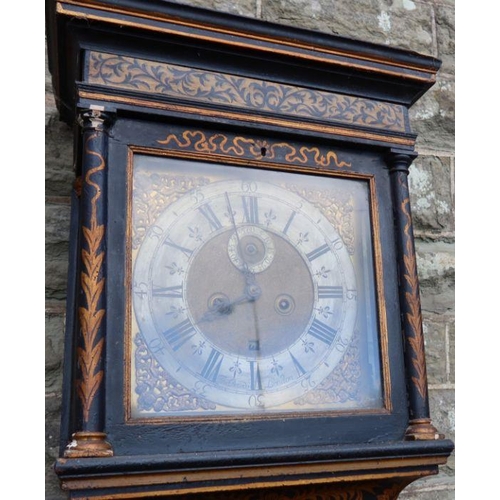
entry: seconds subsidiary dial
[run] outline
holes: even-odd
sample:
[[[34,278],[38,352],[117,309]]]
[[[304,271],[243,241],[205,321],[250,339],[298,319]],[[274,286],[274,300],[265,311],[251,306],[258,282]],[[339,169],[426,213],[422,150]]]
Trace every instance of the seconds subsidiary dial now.
[[[188,192],[166,208],[157,218],[146,234],[137,255],[133,272],[133,306],[137,323],[145,342],[161,367],[188,391],[215,404],[220,411],[227,409],[242,411],[288,410],[290,403],[321,383],[337,366],[350,343],[355,329],[357,311],[355,271],[349,253],[335,228],[315,206],[296,194],[272,183],[250,180],[221,180]]]

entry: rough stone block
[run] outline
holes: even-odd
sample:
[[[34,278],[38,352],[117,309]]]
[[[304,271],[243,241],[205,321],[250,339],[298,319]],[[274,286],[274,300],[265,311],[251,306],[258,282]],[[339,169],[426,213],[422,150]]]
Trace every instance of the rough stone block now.
[[[446,343],[446,320],[440,315],[429,314],[424,316],[423,321],[423,328],[425,343],[425,347],[428,382],[430,384],[443,384],[447,382],[447,366]]]
[[[423,480],[418,480],[414,487],[409,487],[400,494],[399,500],[455,500],[455,489],[453,485],[454,484],[441,486],[439,485],[433,488],[421,486],[421,484],[425,484]]]
[[[56,105],[55,100],[52,94],[45,94],[45,128],[49,127],[53,122],[59,120],[58,113]]]
[[[449,379],[450,383],[455,383],[455,323],[453,322],[449,324],[448,332],[449,346],[449,356],[450,360],[449,375]]]
[[[175,0],[175,3],[186,4],[195,7],[200,7],[222,12],[225,12],[250,17],[256,17],[257,11],[256,4],[256,0],[179,0]]]
[[[340,0],[333,2],[329,0],[262,0],[262,18],[266,20],[340,35],[417,51],[429,55],[433,54],[432,19],[431,5],[410,0],[398,0],[389,2],[385,0],[358,0],[355,4],[348,0]]]
[[[46,392],[60,392],[62,388],[62,366],[64,346],[64,316],[60,314],[56,314],[46,313],[45,318],[45,380]]]
[[[418,134],[417,143],[418,149],[427,148],[442,151],[454,151],[455,129],[455,87],[454,80],[438,73],[438,78],[436,84],[420,99],[416,102],[410,110],[410,119],[413,131]]]
[[[438,56],[442,61],[441,71],[444,73],[454,74],[455,70],[455,29],[454,6],[436,5],[435,11],[436,23],[436,31]]]
[[[455,441],[455,393],[454,389],[431,389],[429,391],[429,396],[430,412],[433,424],[437,428],[440,433],[444,434],[445,438]],[[455,452],[453,452],[446,464],[440,467],[440,472],[441,476],[436,477],[436,481],[440,481],[453,480],[455,473]]]
[[[409,182],[413,223],[416,230],[430,231],[439,233],[441,231],[450,232],[454,231],[454,213],[451,172],[451,161],[450,157],[424,156],[418,158],[410,168]]]
[[[453,389],[434,389],[430,388],[429,393],[430,411],[433,424],[439,431],[444,434],[447,439],[454,440],[455,434],[455,393]]]
[[[73,170],[73,133],[72,128],[55,118],[51,119],[46,127],[45,136],[45,192],[46,196],[69,196],[71,191],[75,176]]]
[[[50,299],[63,300],[66,295],[68,260],[69,234],[70,208],[70,204],[46,204],[45,239],[45,276],[46,298]]]
[[[422,309],[424,312],[440,314],[446,313],[451,316],[454,312],[455,298],[455,267],[454,244],[450,243],[437,242],[433,243],[417,241],[416,248],[417,260],[417,264],[420,286]]]
[[[45,42],[45,123],[46,127],[50,125],[53,121],[57,119],[57,109],[55,99],[53,93],[52,77],[49,71],[48,64],[47,45]]]

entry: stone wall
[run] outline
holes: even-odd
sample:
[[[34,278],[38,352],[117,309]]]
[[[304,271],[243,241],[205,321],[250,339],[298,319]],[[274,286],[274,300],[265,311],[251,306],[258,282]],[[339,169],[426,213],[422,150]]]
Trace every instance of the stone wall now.
[[[411,168],[410,183],[418,256],[431,403],[431,414],[435,425],[450,438],[454,438],[454,131],[454,0],[188,0],[187,4],[350,37],[417,51],[440,58],[443,62],[436,85],[411,109],[414,131],[419,134],[417,145],[419,157]],[[70,203],[69,195],[73,179],[72,168],[72,130],[59,121],[52,92],[50,77],[47,70],[46,77],[46,498],[50,500],[65,499],[52,468],[58,452],[62,359]],[[402,493],[401,499],[446,500],[454,498],[454,455],[438,476],[415,482]]]

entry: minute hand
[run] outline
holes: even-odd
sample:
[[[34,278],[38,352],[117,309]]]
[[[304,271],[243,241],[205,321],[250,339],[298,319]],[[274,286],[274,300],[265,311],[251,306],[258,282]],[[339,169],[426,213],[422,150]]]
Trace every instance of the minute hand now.
[[[256,292],[252,297],[251,301],[253,310],[255,334],[257,340],[259,340],[260,334],[260,330],[258,322],[258,317],[256,309],[256,300],[261,296],[261,290],[256,281],[254,274],[251,272],[242,252],[241,244],[229,197],[226,191],[225,195],[229,213],[236,235],[238,252],[243,262],[243,272],[245,277],[246,287],[244,293],[247,298],[249,290],[252,290]]]
[[[247,286],[251,284],[251,283],[255,283],[255,279],[249,268],[248,264],[245,260],[243,252],[241,247],[241,243],[238,232],[231,204],[229,198],[228,194],[229,193],[225,192],[226,201],[229,214],[236,235],[238,252],[243,262],[243,273],[245,274]]]

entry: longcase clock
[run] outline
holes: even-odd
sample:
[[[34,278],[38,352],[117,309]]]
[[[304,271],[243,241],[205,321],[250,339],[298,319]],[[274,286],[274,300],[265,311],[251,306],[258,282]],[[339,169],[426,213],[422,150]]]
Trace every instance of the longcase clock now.
[[[126,0],[50,1],[47,10],[50,65],[61,119],[75,126],[75,162],[60,458],[54,467],[70,499],[175,498],[395,498],[409,482],[436,473],[454,448],[435,428],[430,420],[419,294],[407,177],[417,137],[411,132],[407,110],[434,83],[440,61],[407,51],[164,2]]]

